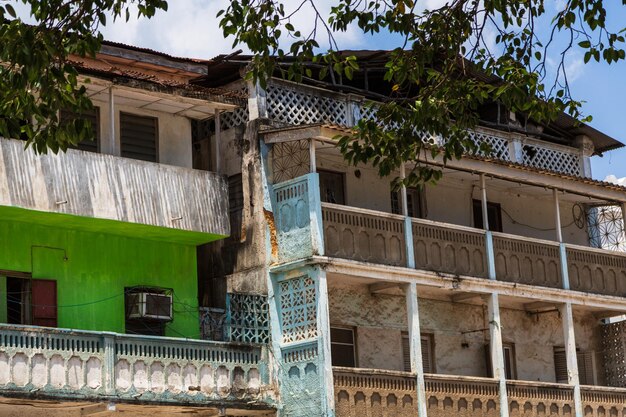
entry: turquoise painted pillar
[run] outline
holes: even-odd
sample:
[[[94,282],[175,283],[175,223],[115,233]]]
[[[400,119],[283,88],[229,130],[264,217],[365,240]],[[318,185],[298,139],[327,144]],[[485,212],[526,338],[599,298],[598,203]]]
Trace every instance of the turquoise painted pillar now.
[[[274,356],[278,363],[277,372],[281,402],[278,416],[285,417],[321,416],[334,417],[334,396],[330,350],[330,338],[327,289],[325,272],[318,266],[310,266],[289,271],[271,274],[272,299],[274,304],[270,309],[273,344],[280,354]]]

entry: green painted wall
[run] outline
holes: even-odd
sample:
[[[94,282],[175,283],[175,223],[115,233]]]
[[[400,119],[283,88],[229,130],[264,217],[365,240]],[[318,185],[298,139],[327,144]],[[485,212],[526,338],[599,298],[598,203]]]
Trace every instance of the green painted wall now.
[[[124,288],[139,285],[167,287],[174,289],[174,320],[167,325],[166,336],[199,338],[196,259],[196,246],[107,234],[102,232],[82,231],[15,221],[0,220],[0,269],[32,273],[33,278],[52,279],[57,280],[58,314],[58,327],[103,331],[124,332]],[[1,298],[6,299],[6,286],[0,286]]]

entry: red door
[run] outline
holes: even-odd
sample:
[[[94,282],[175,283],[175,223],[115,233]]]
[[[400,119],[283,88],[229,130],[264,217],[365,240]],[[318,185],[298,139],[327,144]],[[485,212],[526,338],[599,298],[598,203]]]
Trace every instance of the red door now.
[[[56,327],[57,325],[57,300],[56,281],[52,280],[31,279],[31,287],[32,319],[32,324],[37,326]]]

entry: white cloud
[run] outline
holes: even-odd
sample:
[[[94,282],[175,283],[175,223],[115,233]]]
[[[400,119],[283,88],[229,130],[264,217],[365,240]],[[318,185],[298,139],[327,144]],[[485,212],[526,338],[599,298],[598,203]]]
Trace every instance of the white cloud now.
[[[611,174],[606,177],[605,177],[604,181],[612,183],[623,186],[626,186],[626,177],[619,178],[612,174]]]
[[[133,19],[129,22],[118,21],[103,28],[103,35],[109,40],[145,47],[179,56],[186,56],[207,59],[223,53],[232,52],[233,37],[224,39],[216,14],[220,10],[228,8],[229,0],[178,0],[169,2],[169,11],[159,12],[151,19]],[[335,38],[342,49],[363,47],[365,37],[357,28],[351,27],[345,32],[335,34]],[[304,34],[312,30],[315,24],[311,7],[307,6],[302,8],[292,19],[293,25]],[[332,4],[333,0],[324,0],[315,2],[317,8],[326,18]],[[326,31],[318,24],[318,41],[323,49],[328,46]],[[286,2],[287,8],[294,7],[296,2]],[[246,50],[241,45],[236,47]]]

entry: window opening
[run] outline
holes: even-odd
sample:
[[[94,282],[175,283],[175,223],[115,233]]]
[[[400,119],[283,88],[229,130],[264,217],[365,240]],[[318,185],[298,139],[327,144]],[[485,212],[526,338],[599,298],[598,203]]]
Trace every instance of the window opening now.
[[[158,118],[143,116],[121,112],[120,115],[120,136],[121,156],[129,158],[153,162],[158,162]]]
[[[490,231],[499,232],[503,232],[502,223],[501,205],[497,203],[488,202],[487,205],[489,228]],[[474,226],[475,228],[482,229],[484,228],[483,222],[482,201],[474,199],[472,203]]]
[[[351,367],[356,367],[356,354],[354,329],[352,328],[331,327],[330,331],[331,335],[331,349],[332,365],[334,366]]]
[[[345,174],[330,171],[318,170],[320,185],[320,197],[322,202],[345,205],[345,192],[344,188],[345,180]]]
[[[418,218],[423,218],[422,209],[422,195],[421,190],[414,187],[409,187],[406,189],[407,193],[407,213],[409,217]],[[391,206],[393,214],[402,214],[402,204],[401,191],[391,191]]]
[[[422,364],[424,373],[435,373],[434,342],[434,335],[422,333],[420,336],[422,353]],[[410,351],[410,340],[408,332],[402,332],[402,340],[403,362],[403,370],[407,372],[411,372]]]

